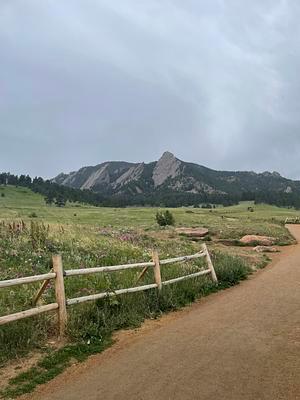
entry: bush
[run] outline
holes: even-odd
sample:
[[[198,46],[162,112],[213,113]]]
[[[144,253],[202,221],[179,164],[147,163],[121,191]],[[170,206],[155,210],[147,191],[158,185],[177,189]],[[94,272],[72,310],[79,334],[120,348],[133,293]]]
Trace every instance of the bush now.
[[[34,212],[33,212],[29,214],[29,218],[36,218],[39,216]]]
[[[225,288],[230,287],[234,285],[243,280],[247,279],[248,275],[252,272],[250,267],[245,261],[240,258],[229,255],[224,254],[216,253],[213,258],[214,268],[215,266],[215,271],[219,280],[219,288]]]
[[[164,226],[173,225],[175,224],[175,220],[173,214],[168,210],[164,211],[161,211],[157,212],[156,216],[156,220],[159,226]]]

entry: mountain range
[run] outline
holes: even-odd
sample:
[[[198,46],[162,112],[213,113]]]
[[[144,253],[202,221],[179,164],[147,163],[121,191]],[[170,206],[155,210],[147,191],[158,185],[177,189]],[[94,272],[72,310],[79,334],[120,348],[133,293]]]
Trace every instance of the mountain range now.
[[[169,152],[165,152],[158,161],[147,163],[133,163],[121,161],[110,161],[94,166],[88,166],[67,174],[62,173],[55,177],[52,182],[72,188],[79,189],[88,189],[94,192],[109,196],[120,195],[126,196],[151,195],[158,193],[164,193],[170,195],[179,193],[184,194],[226,196],[240,196],[244,193],[259,193],[274,192],[286,194],[300,194],[300,181],[294,181],[283,177],[277,172],[269,172],[257,173],[250,171],[217,171],[198,164],[182,161]]]

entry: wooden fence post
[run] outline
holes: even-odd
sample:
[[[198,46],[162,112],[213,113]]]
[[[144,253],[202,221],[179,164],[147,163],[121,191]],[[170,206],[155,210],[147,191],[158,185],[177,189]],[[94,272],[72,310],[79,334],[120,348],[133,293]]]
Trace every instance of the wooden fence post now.
[[[67,321],[67,317],[66,300],[65,296],[64,275],[61,255],[54,255],[52,259],[53,261],[53,269],[56,274],[55,283],[55,287],[56,301],[58,304],[58,314],[59,334],[60,338],[63,338],[65,334],[65,330]]]
[[[159,256],[157,251],[155,249],[152,254],[153,261],[155,265],[154,266],[154,273],[155,283],[157,284],[159,292],[160,290],[161,292],[162,287],[161,272],[160,267]]]
[[[203,244],[203,249],[206,255],[205,257],[208,265],[209,270],[211,271],[211,275],[212,279],[215,283],[218,283],[218,281],[213,264],[211,260],[210,253],[209,255],[208,249],[206,245],[207,244]]]

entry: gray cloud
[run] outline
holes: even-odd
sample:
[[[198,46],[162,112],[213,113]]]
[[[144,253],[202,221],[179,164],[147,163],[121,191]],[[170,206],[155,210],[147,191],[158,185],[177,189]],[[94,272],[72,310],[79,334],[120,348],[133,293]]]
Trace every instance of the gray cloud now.
[[[62,171],[67,171],[108,160],[150,161],[155,159],[165,150],[173,151],[179,158],[199,163],[219,169],[277,170],[287,176],[300,179],[300,79],[299,75],[300,59],[300,3],[296,0],[254,0],[247,2],[236,0],[162,0],[42,0],[2,0],[0,6],[0,170],[50,177]]]

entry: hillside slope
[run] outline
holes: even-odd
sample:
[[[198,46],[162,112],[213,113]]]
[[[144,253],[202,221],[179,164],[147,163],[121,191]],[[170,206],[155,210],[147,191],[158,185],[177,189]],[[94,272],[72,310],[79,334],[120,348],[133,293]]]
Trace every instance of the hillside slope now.
[[[53,182],[70,187],[80,189],[89,189],[95,192],[109,195],[120,194],[125,195],[144,194],[157,192],[172,193],[210,194],[221,195],[235,195],[250,192],[263,192],[268,191],[286,193],[300,193],[300,182],[284,178],[277,172],[267,172],[259,173],[251,172],[217,171],[197,164],[185,162],[176,158],[171,152],[165,152],[158,161],[150,163],[107,162],[94,166],[84,167],[68,174],[61,174],[54,178]]]

